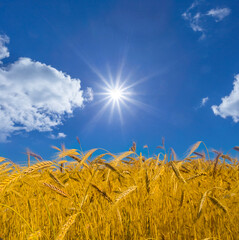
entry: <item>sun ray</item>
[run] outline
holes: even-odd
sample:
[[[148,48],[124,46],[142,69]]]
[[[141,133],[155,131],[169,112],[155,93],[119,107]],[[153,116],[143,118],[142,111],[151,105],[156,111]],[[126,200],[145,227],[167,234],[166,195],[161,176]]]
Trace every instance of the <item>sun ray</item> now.
[[[124,100],[131,104],[132,104],[146,112],[156,115],[158,115],[155,113],[158,113],[158,109],[153,107],[150,105],[142,102],[135,99],[134,99],[124,96]]]
[[[125,63],[124,58],[121,62],[118,72],[116,78],[116,88],[119,88],[122,75],[123,69]]]
[[[94,127],[95,129],[96,124],[98,121],[102,116],[105,112],[111,103],[111,99],[109,99],[97,113],[86,125],[84,130],[89,133],[89,132],[93,131]]]
[[[111,70],[108,64],[107,66],[107,70],[110,81],[110,86],[114,85],[113,84],[113,78]]]
[[[137,81],[136,81],[133,83],[129,85],[122,89],[125,91],[138,85],[139,84],[140,84],[146,81],[154,76],[156,76],[156,74],[152,74],[148,76],[142,78]]]
[[[97,68],[96,68],[90,64],[88,62],[88,65],[91,69],[103,82],[109,89],[111,86],[110,84],[103,75],[99,72]]]
[[[121,125],[123,125],[123,119],[121,107],[119,101],[116,102],[119,115],[120,119]]]
[[[109,119],[110,124],[112,120],[115,107],[115,101],[113,101],[111,107]]]
[[[107,96],[101,99],[96,102],[93,102],[92,105],[93,106],[99,105],[102,104],[102,103],[107,101],[108,99],[109,101],[109,96]]]

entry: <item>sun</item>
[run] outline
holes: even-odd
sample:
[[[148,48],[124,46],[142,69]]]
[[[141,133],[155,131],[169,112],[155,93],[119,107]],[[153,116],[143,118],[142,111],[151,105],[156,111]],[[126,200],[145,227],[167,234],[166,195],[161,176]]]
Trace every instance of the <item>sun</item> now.
[[[102,97],[99,101],[98,103],[103,102],[104,102],[100,112],[99,114],[104,112],[108,108],[110,108],[110,116],[109,114],[110,119],[111,119],[115,110],[118,112],[120,119],[121,122],[123,122],[123,116],[122,112],[123,108],[128,109],[130,112],[130,104],[134,103],[132,97],[135,93],[133,92],[131,84],[127,84],[127,79],[125,80],[120,79],[122,78],[116,78],[116,80],[115,80],[111,78],[108,82],[105,78],[103,81],[104,84],[100,86],[103,91],[98,93],[97,95],[101,95]]]
[[[123,127],[124,120],[130,116],[133,116],[137,108],[147,111],[152,111],[151,106],[140,101],[139,100],[139,93],[137,88],[136,90],[137,85],[144,82],[148,80],[152,76],[148,76],[140,78],[136,78],[133,73],[135,72],[133,68],[127,75],[123,74],[124,60],[113,77],[109,65],[107,68],[108,72],[108,76],[104,76],[98,69],[88,63],[89,66],[92,70],[98,77],[100,81],[95,82],[96,87],[97,91],[94,91],[95,101],[93,104],[99,106],[99,109],[96,113],[92,119],[89,124],[92,127],[106,112],[111,123],[115,115],[116,119],[120,121]],[[125,114],[127,110],[129,114]]]
[[[109,90],[109,94],[112,100],[114,101],[118,101],[122,100],[123,96],[123,91],[119,88],[115,88],[117,89],[113,89]]]

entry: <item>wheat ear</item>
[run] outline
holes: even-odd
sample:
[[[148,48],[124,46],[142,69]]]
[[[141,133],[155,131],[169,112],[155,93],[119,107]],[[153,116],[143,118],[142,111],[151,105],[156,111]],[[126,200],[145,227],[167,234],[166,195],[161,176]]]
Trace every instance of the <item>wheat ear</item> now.
[[[68,219],[61,229],[56,238],[56,240],[63,240],[65,236],[65,235],[69,229],[73,224],[75,221],[78,214],[79,213],[77,213],[73,215],[68,218]]]
[[[198,149],[199,145],[203,142],[201,141],[196,142],[194,145],[192,145],[189,152],[186,157],[187,158],[194,152]]]
[[[97,190],[108,202],[112,203],[113,202],[109,196],[103,191],[99,189],[96,185],[92,184],[90,185]]]
[[[201,200],[200,203],[198,214],[197,218],[198,216],[198,219],[201,215],[203,206],[207,196],[208,191],[206,191],[203,195]]]
[[[108,163],[104,163],[105,166],[111,170],[115,172],[120,176],[123,178],[125,177],[115,168],[110,164]]]
[[[219,200],[214,197],[208,196],[212,203],[222,210],[226,213],[227,213],[227,209],[226,208]]]
[[[53,173],[49,172],[49,176],[59,185],[62,187],[64,187],[63,183],[56,177]]]
[[[50,161],[43,161],[45,162],[41,162],[33,165],[27,168],[24,172],[24,174],[28,174],[38,170],[41,169],[49,167],[54,163]]]
[[[61,195],[65,197],[70,197],[67,193],[55,186],[51,184],[47,183],[44,182],[43,184],[51,189]]]
[[[115,200],[116,203],[125,197],[132,192],[138,187],[136,186],[132,186],[130,187],[125,191],[120,194]]]
[[[204,173],[200,173],[198,174],[197,174],[193,176],[186,179],[186,181],[188,181],[192,180],[201,176],[205,176],[208,174]]]
[[[178,179],[184,183],[186,183],[185,179],[184,179],[180,173],[178,168],[176,166],[173,161],[171,161],[171,165],[174,172]]]
[[[0,192],[2,191],[9,185],[15,181],[19,178],[20,178],[21,175],[18,173],[14,173],[11,175],[3,181],[0,183]]]
[[[32,233],[28,236],[27,240],[34,240],[38,239],[42,236],[41,231],[40,229],[39,231],[37,231],[33,233]]]

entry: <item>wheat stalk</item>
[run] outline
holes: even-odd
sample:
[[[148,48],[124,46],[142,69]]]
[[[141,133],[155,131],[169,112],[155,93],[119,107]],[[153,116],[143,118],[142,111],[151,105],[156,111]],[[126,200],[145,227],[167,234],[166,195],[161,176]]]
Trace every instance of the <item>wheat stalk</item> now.
[[[226,208],[219,200],[214,197],[210,196],[208,196],[212,203],[218,207],[226,213],[227,213],[227,209]]]
[[[126,152],[117,157],[113,160],[113,162],[115,165],[121,160],[125,158],[134,153],[133,151],[130,151]]]
[[[115,203],[119,202],[119,201],[135,190],[137,187],[138,186],[132,186],[130,187],[125,191],[120,194],[115,200]]]
[[[213,170],[213,177],[215,177],[216,169],[219,159],[222,155],[222,153],[218,153],[217,157],[215,158],[215,162]]]
[[[77,149],[73,149],[65,150],[64,146],[63,149],[58,155],[59,158],[63,158],[67,156],[74,155],[79,155],[79,152],[78,154]]]
[[[2,170],[3,169],[11,163],[7,162],[5,164],[4,162],[1,166],[0,164],[0,170]]]
[[[186,157],[187,158],[194,152],[196,151],[202,142],[203,141],[199,141],[197,142],[191,147],[189,152]]]
[[[207,195],[208,191],[206,191],[203,195],[201,199],[199,209],[197,218],[198,216],[198,219],[201,215],[203,206],[205,202]]]
[[[187,182],[194,179],[200,177],[201,176],[205,176],[208,174],[204,173],[200,173],[198,174],[197,174],[193,176],[186,179]]]
[[[145,175],[145,181],[147,193],[149,194],[150,190],[150,181],[148,175],[147,169],[146,168]]]
[[[115,168],[110,164],[108,163],[104,163],[105,166],[111,170],[115,172],[120,176],[123,178],[125,177]]]
[[[186,183],[185,179],[184,179],[179,171],[179,170],[176,166],[173,161],[171,161],[171,165],[174,172],[178,179],[184,183]]]
[[[96,157],[91,163],[99,163],[97,162],[102,163],[103,159],[102,158],[106,155],[108,155],[108,153],[103,153],[105,154],[102,154]],[[111,155],[110,153],[109,155]],[[105,161],[105,160],[104,159],[104,161]]]
[[[99,192],[108,202],[112,203],[113,202],[109,196],[103,191],[101,190],[95,185],[91,183],[91,186],[97,190],[97,192]]]
[[[21,174],[17,173],[14,173],[11,175],[3,181],[0,183],[0,191],[2,191],[9,185],[15,181],[19,178],[20,178]]]
[[[28,236],[27,240],[34,240],[38,239],[42,236],[41,231],[40,229],[39,231],[37,231],[33,233],[32,233]]]
[[[83,157],[81,162],[83,163],[84,162],[97,150],[99,149],[96,148],[94,149],[92,149],[86,153]]]
[[[44,182],[43,184],[51,189],[61,195],[65,197],[69,197],[68,198],[70,197],[67,193],[55,186],[51,184],[47,183]]]
[[[54,163],[50,161],[43,161],[45,162],[41,162],[33,165],[27,168],[24,172],[24,174],[28,174],[38,170],[41,169],[49,167]]]
[[[77,213],[73,215],[68,218],[68,219],[61,229],[56,238],[56,240],[63,240],[65,236],[65,235],[69,229],[73,224],[75,222],[76,218],[78,215],[78,213]]]
[[[71,154],[67,156],[69,156],[69,157],[79,162],[81,162],[81,158],[78,157],[74,155]]]
[[[173,154],[173,157],[176,162],[177,158],[177,157],[175,152],[173,148],[170,149],[172,154]]]
[[[61,183],[61,182],[53,173],[49,172],[48,172],[50,177],[59,185],[62,187],[64,187],[63,183]]]
[[[184,199],[184,189],[181,194],[180,202],[179,207],[182,207]]]
[[[196,152],[194,151],[193,153],[198,156],[202,158],[205,158],[205,153],[204,152],[202,153]]]

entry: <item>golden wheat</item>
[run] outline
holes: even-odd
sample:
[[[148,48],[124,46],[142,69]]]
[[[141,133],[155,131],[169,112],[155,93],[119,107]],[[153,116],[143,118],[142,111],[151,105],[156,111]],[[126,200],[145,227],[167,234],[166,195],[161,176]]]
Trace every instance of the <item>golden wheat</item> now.
[[[239,235],[238,223],[239,219],[239,209],[238,205],[239,191],[239,163],[237,159],[226,155],[222,155],[213,161],[206,159],[205,155],[195,152],[202,142],[198,142],[189,150],[190,154],[186,159],[179,160],[175,157],[171,162],[163,142],[160,154],[146,157],[136,151],[136,143],[132,150],[119,155],[115,155],[96,148],[89,151],[84,154],[82,150],[73,149],[67,150],[64,145],[60,148],[55,147],[58,153],[56,159],[52,161],[43,161],[38,157],[40,162],[28,167],[19,166],[4,158],[0,158],[0,191],[0,238],[22,240],[29,239],[54,239],[63,240],[80,239],[107,240],[130,239],[134,240],[143,239],[187,240],[194,239],[237,239]],[[95,154],[98,149],[101,154],[91,158],[91,154]],[[32,154],[31,158],[39,156]]]
[[[132,186],[130,187],[119,195],[115,200],[115,202],[117,202],[121,200],[127,196],[128,195],[135,190],[136,190],[137,186]]]
[[[65,197],[69,197],[69,194],[68,194],[61,189],[60,189],[57,187],[51,184],[47,183],[44,182],[43,184],[52,190]]]
[[[97,187],[96,185],[92,184],[90,185],[98,191],[96,192],[99,192],[108,202],[112,203],[113,202],[109,196],[104,192]]]
[[[24,174],[28,174],[41,169],[49,167],[54,163],[50,161],[43,161],[45,162],[41,162],[31,166],[27,168],[24,172]]]
[[[75,214],[69,217],[67,221],[63,226],[58,234],[58,237],[57,235],[56,240],[63,240],[68,230],[72,225],[75,221],[77,216],[78,216],[78,212],[77,214]]]

